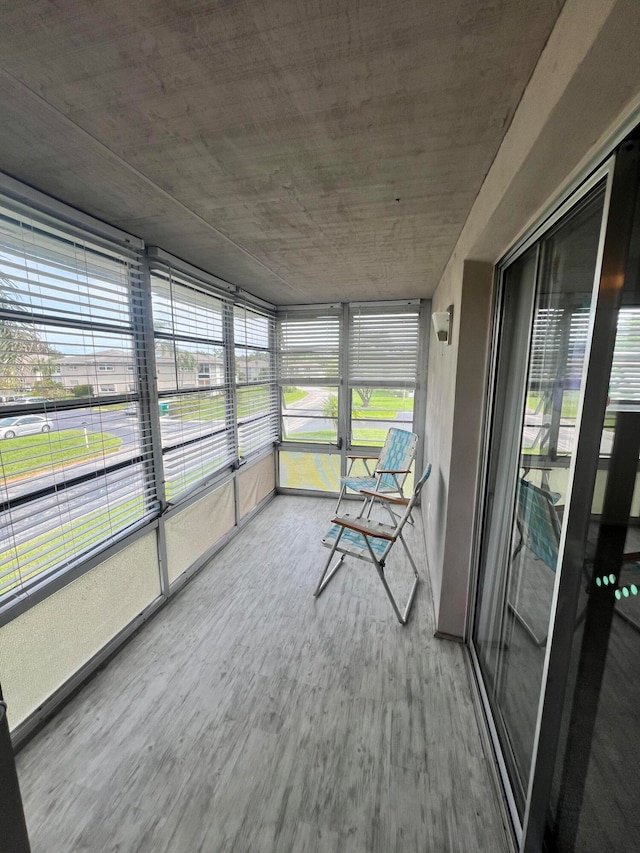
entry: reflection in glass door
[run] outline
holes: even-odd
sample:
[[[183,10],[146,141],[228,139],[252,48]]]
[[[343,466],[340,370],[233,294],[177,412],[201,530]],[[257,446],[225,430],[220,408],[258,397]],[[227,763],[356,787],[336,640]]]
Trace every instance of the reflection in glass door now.
[[[603,182],[504,270],[500,314],[500,344],[496,363],[494,401],[489,450],[485,512],[481,536],[480,567],[473,644],[519,818],[523,817],[530,769],[565,505],[568,499],[570,468],[575,448],[577,415],[591,313],[605,196]]]

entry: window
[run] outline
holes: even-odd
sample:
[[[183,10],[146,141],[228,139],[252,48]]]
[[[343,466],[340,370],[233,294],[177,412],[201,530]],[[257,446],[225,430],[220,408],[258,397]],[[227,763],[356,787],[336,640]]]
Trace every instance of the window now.
[[[559,457],[566,457],[572,452],[583,361],[589,335],[589,311],[584,305],[579,293],[561,305],[551,301],[537,312],[533,325],[527,421],[531,426],[529,443],[525,450],[530,456],[541,456],[548,452]],[[611,405],[637,402],[640,398],[640,354],[635,343],[640,325],[640,310],[624,306],[619,312],[614,364],[610,378],[609,397]],[[610,450],[611,425],[605,425],[603,452]]]
[[[278,314],[278,345],[282,446],[278,454],[280,487],[309,491],[336,492],[346,466],[345,453],[352,447],[381,447],[391,426],[413,431],[418,369],[421,304],[415,300],[401,303],[340,304],[282,308]],[[352,474],[365,474],[362,462],[356,462]]]
[[[273,317],[244,306],[235,306],[234,312],[235,376],[239,456],[243,457],[273,443],[278,436],[277,413],[277,391],[273,350],[275,333],[275,322]]]
[[[346,446],[382,446],[389,427],[394,426],[412,431],[419,351],[420,311],[419,300],[400,304],[369,303],[348,305],[348,323],[342,332],[343,306],[309,306],[303,309],[283,309],[279,316],[278,341],[282,403],[282,437],[284,441],[309,442]],[[339,434],[342,405],[339,390],[345,366],[348,380],[344,437]],[[341,352],[346,352],[347,366],[341,363]]]
[[[349,306],[349,446],[382,446],[388,430],[391,426],[413,431],[414,411],[414,399],[417,377],[419,346],[419,304],[415,302],[398,306],[365,304]]]
[[[308,442],[337,445],[338,441],[339,391],[341,372],[340,351],[342,310],[339,305],[326,308],[285,309],[279,314],[278,331],[279,380],[281,395],[283,441]]]
[[[228,344],[226,340],[227,313],[232,309],[226,298],[208,290],[205,285],[190,277],[160,265],[152,273],[152,306],[159,401],[161,414],[169,416],[161,418],[161,431],[167,498],[171,500],[234,462],[237,456],[233,429],[231,389],[226,370]]]
[[[114,369],[112,359],[103,358],[106,350],[135,363],[137,333],[133,305],[139,298],[138,259],[135,250],[86,235],[49,220],[16,202],[8,201],[0,209],[0,321],[4,346],[0,355],[0,392],[10,407],[9,398],[30,387],[33,411],[2,445],[2,471],[4,486],[0,508],[0,537],[5,545],[0,556],[0,598],[5,601],[29,590],[32,585],[80,560],[91,550],[108,543],[156,511],[148,434],[137,420],[123,427],[114,385],[101,385],[98,375]],[[75,396],[62,378],[71,359],[76,376],[74,388],[85,386],[83,397]]]

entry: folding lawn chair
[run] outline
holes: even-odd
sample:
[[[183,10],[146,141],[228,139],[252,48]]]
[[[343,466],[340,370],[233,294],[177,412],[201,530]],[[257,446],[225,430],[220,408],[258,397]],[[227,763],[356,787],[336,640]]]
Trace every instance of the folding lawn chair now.
[[[371,490],[361,491],[367,500],[379,500],[392,506],[404,506],[404,511],[400,517],[391,514],[394,523],[388,524],[354,515],[336,516],[332,521],[332,526],[323,539],[321,543],[332,550],[322,571],[314,596],[318,597],[339,569],[347,555],[372,563],[382,583],[396,615],[401,624],[406,624],[410,610],[414,600],[419,577],[416,565],[401,532],[419,496],[421,489],[431,473],[431,467],[429,463],[416,485],[413,495],[409,501],[405,498]],[[407,603],[402,612],[399,607],[385,577],[385,566],[392,547],[398,539],[402,544],[414,573],[414,579]],[[338,561],[330,568],[335,552],[341,553]]]
[[[346,458],[350,460],[349,470],[346,477],[341,479],[341,487],[335,512],[339,512],[341,501],[347,489],[360,493],[364,490],[372,491],[404,497],[403,486],[414,459],[418,439],[417,435],[408,431],[392,427],[388,431],[384,444],[378,457],[359,454],[348,454]],[[350,476],[354,463],[359,460],[363,461],[367,472],[367,476]],[[370,510],[373,499],[367,498],[360,514],[365,516],[365,509]],[[374,471],[370,473],[369,464],[374,459],[376,463]]]

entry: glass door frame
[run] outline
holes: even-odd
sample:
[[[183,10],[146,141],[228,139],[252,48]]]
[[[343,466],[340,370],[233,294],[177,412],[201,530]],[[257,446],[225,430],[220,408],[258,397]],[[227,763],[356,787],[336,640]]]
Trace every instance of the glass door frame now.
[[[605,208],[600,250],[600,273],[597,283],[597,296],[585,366],[585,379],[578,412],[576,449],[572,475],[572,498],[567,503],[567,516],[561,543],[561,568],[557,578],[550,630],[551,641],[546,652],[544,686],[540,701],[536,737],[521,847],[523,853],[538,853],[542,848],[545,832],[572,649],[584,555],[584,545],[592,510],[592,501],[598,466],[620,307],[625,283],[631,236],[640,179],[640,141],[624,141],[611,160],[611,174],[607,188],[608,204]],[[582,420],[583,411],[589,412],[589,418]]]
[[[562,704],[552,718],[546,700],[549,693],[549,671],[554,675],[553,684],[565,684],[569,661],[551,661],[551,649],[557,646],[555,631],[558,612],[566,619],[568,602],[560,594],[565,561],[564,556],[569,518],[563,521],[559,550],[560,568],[556,575],[551,607],[550,628],[543,669],[542,686],[535,733],[531,771],[525,797],[526,808],[522,822],[518,811],[503,751],[473,640],[473,630],[478,602],[480,565],[483,530],[486,516],[490,468],[490,446],[492,427],[499,414],[496,401],[499,351],[505,275],[508,267],[549,232],[563,217],[577,206],[600,183],[606,180],[605,195],[593,287],[593,298],[582,383],[576,420],[576,434],[580,443],[585,397],[588,379],[587,369],[590,363],[595,317],[599,306],[606,235],[609,228],[609,216],[616,159],[614,154],[558,206],[553,213],[537,224],[510,250],[496,267],[494,282],[493,329],[487,392],[488,403],[483,423],[481,468],[480,472],[472,558],[473,572],[470,588],[467,626],[468,650],[484,716],[497,764],[518,849],[538,853],[542,850],[542,835],[536,848],[534,838],[541,814],[543,827],[550,795],[554,754],[545,761],[537,761],[542,749],[546,748],[542,735],[548,739],[549,729],[557,734]],[[571,507],[575,488],[575,474],[578,456],[577,449],[569,468],[567,488],[567,507]],[[534,294],[538,291],[540,271],[540,253],[537,255]],[[543,712],[546,725],[543,729]]]

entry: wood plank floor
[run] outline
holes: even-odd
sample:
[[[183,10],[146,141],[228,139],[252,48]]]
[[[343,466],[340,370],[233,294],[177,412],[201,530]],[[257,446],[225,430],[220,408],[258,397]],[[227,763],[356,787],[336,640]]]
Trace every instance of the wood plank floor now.
[[[414,851],[437,853],[499,853],[509,850],[474,715],[461,646],[433,639],[433,612],[425,570],[408,627],[399,626],[379,581],[366,563],[349,559],[318,600],[311,597],[326,551],[319,543],[334,505],[326,499],[277,496],[263,511],[18,754],[18,767],[33,853],[64,853],[68,851],[182,853],[229,851],[319,853]],[[412,582],[408,564],[389,562],[388,577],[404,593]],[[419,566],[425,566],[422,533],[417,527],[408,533]]]

